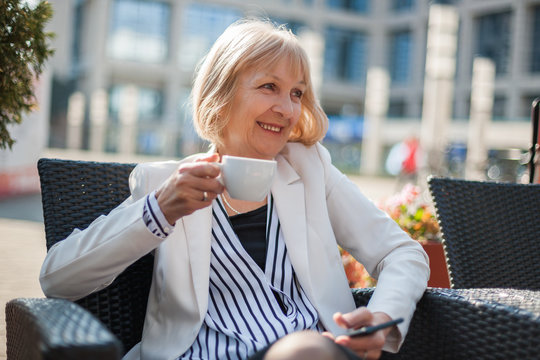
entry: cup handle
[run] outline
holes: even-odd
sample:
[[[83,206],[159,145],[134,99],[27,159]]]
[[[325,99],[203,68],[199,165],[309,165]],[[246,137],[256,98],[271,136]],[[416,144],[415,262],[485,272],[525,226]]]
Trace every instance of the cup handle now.
[[[220,173],[216,178],[217,181],[224,186],[225,186],[222,173],[223,165],[224,164],[216,162],[213,164],[216,164],[220,169]]]

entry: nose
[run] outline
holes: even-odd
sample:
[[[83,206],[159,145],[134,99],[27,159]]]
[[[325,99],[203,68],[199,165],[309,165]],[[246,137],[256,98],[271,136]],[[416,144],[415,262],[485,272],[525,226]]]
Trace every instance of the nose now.
[[[287,118],[291,117],[293,115],[294,109],[294,105],[291,99],[289,94],[285,94],[277,97],[275,103],[273,107],[273,111],[277,113],[281,114],[282,117]]]

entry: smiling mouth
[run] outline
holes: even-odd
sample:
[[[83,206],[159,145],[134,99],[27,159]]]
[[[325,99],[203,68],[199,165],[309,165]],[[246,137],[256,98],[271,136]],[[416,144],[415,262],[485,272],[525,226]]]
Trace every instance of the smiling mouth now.
[[[282,128],[280,127],[274,126],[259,122],[257,122],[259,126],[266,130],[271,131],[277,133],[279,133],[280,132]]]

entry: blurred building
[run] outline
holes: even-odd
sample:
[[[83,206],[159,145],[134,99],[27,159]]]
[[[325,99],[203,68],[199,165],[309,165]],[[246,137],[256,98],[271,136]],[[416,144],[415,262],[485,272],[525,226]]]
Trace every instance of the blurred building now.
[[[76,91],[82,92],[84,99],[82,147],[89,147],[91,109],[95,93],[107,94],[104,150],[118,151],[123,100],[126,93],[135,90],[136,152],[178,156],[193,149],[196,137],[190,124],[189,111],[186,105],[196,64],[221,32],[232,22],[245,16],[254,15],[268,17],[279,23],[286,23],[297,34],[312,33],[322,40],[322,51],[312,53],[314,63],[320,64],[316,76],[320,77],[320,96],[323,107],[336,124],[343,118],[356,129],[363,116],[367,70],[372,67],[386,68],[391,78],[387,119],[379,142],[386,148],[418,131],[422,110],[429,1],[425,0],[180,0],[50,0],[56,10],[50,29],[57,34],[54,44],[56,53],[52,62],[53,80],[50,145],[65,147],[68,122],[68,98]],[[540,0],[457,0],[444,2],[456,5],[460,20],[458,43],[451,141],[465,143],[470,104],[472,62],[476,55],[491,58],[496,64],[493,135],[487,137],[490,148],[528,147],[530,104],[535,97],[540,96],[540,46],[534,44],[540,37]],[[334,141],[340,142],[339,133],[351,140],[346,128],[341,132],[331,128]],[[353,146],[347,155],[359,159]],[[360,132],[352,140],[359,140]]]

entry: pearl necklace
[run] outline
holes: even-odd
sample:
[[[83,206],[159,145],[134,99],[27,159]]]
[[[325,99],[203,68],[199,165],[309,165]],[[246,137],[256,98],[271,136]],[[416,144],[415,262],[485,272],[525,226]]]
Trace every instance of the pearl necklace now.
[[[222,193],[221,197],[224,201],[227,206],[228,207],[235,213],[238,215],[242,213],[240,212],[231,206],[231,205],[227,200],[225,195],[223,194]]]

